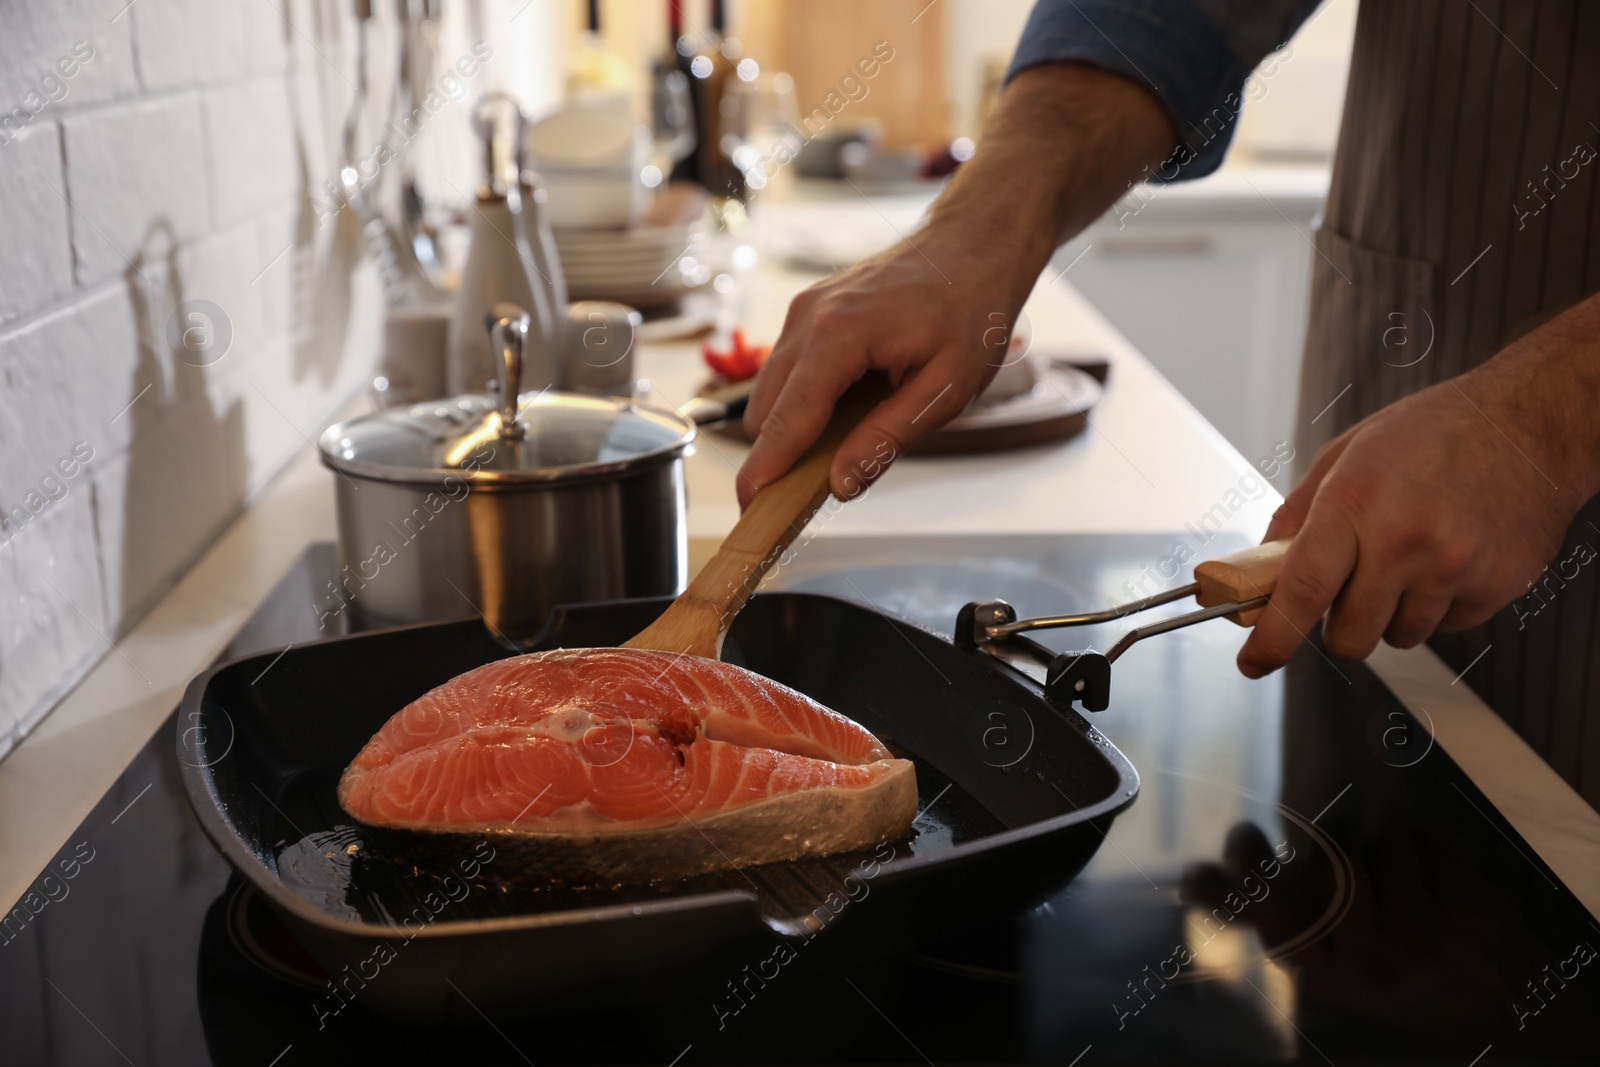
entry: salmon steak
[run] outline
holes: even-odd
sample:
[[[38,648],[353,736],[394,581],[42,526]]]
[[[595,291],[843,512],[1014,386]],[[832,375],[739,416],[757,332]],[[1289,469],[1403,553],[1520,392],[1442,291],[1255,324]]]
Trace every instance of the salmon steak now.
[[[363,826],[472,840],[489,835],[499,850],[511,846],[520,871],[563,881],[641,881],[866,848],[907,834],[917,809],[916,779],[911,761],[894,758],[870,731],[802,694],[737,666],[699,657],[635,649],[551,650],[497,661],[467,672],[421,696],[389,719],[343,772],[337,791],[343,808]]]

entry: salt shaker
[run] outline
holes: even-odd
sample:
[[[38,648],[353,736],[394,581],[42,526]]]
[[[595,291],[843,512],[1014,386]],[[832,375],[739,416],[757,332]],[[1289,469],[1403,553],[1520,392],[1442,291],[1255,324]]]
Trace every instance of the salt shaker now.
[[[596,301],[580,301],[568,307],[561,384],[567,391],[598,396],[633,397],[635,385],[635,340],[642,318],[636,309],[619,303]]]

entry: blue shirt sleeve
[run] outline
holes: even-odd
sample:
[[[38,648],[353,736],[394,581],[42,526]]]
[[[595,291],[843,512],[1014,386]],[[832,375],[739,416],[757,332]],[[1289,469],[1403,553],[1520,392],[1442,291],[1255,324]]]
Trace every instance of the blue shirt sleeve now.
[[[1165,107],[1179,133],[1180,141],[1161,178],[1191,178],[1210,173],[1221,163],[1243,107],[1245,79],[1264,57],[1283,45],[1322,0],[1037,0],[1007,72],[1008,82],[1020,72],[1041,63],[1076,62],[1090,64],[1149,87]]]

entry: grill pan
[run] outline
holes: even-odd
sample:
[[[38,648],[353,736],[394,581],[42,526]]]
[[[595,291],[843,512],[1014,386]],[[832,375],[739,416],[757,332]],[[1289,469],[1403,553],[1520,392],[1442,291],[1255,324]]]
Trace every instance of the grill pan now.
[[[912,836],[869,851],[719,872],[681,880],[602,887],[539,885],[498,876],[492,851],[476,850],[451,863],[407,854],[403,841],[368,840],[336,803],[335,786],[343,767],[394,712],[432,687],[508,653],[477,620],[414,626],[345,637],[233,661],[195,678],[180,708],[177,742],[187,790],[201,827],[332,977],[318,1013],[354,999],[383,1014],[410,1022],[466,1021],[557,1012],[572,1006],[659,1000],[662,989],[716,991],[786,944],[813,963],[908,946],[1031,904],[1067,884],[1093,855],[1115,815],[1134,800],[1139,778],[1128,760],[1071,707],[1051,702],[1037,683],[991,656],[849,601],[809,594],[773,593],[755,596],[733,625],[722,658],[782,682],[855,719],[916,764],[921,810]],[[558,608],[531,648],[613,646],[643,628],[672,601],[656,598]]]

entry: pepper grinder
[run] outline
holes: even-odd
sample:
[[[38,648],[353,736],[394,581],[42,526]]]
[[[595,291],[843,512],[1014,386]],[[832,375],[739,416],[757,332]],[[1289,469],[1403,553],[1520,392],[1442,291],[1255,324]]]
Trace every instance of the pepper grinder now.
[[[561,375],[561,354],[564,346],[565,288],[547,224],[541,217],[542,190],[521,173],[520,154],[526,122],[518,106],[507,93],[486,93],[474,107],[474,123],[484,143],[486,181],[470,211],[470,247],[457,293],[448,337],[447,384],[452,394],[483,392],[496,376],[496,360],[483,325],[485,315],[494,305],[509,304],[528,309],[530,322],[523,354],[521,379],[515,391],[540,390],[556,385]]]

